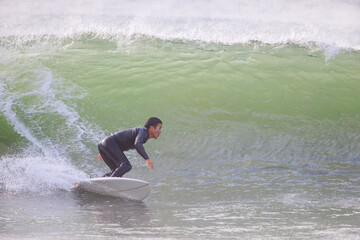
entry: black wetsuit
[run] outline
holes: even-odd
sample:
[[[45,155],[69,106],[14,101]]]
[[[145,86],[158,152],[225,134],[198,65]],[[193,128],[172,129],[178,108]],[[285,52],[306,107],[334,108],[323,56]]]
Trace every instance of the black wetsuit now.
[[[112,172],[112,173],[105,175],[113,177],[121,177],[133,168],[123,152],[132,149],[136,149],[137,151],[145,160],[149,158],[143,146],[149,138],[149,133],[147,128],[134,128],[115,133],[103,139],[98,145],[98,150],[104,161],[108,165]]]

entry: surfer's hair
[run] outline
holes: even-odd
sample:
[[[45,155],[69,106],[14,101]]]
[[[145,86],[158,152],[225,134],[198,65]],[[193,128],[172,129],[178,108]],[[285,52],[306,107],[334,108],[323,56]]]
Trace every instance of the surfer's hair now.
[[[152,126],[155,128],[156,128],[158,124],[162,124],[162,121],[158,118],[154,117],[150,117],[146,122],[144,126],[145,128],[149,129],[151,125]]]

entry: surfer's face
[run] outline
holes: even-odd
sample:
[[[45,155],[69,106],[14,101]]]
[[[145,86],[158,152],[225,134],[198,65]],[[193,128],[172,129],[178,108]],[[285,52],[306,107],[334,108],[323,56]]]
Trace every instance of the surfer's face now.
[[[155,129],[152,125],[150,128],[150,135],[151,137],[156,139],[160,136],[162,127],[162,125],[160,122],[156,127]]]

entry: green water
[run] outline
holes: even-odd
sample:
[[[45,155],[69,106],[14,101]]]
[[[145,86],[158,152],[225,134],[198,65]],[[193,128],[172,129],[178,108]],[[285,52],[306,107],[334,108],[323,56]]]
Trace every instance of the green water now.
[[[135,238],[203,238],[249,238],[296,237],[300,234],[306,237],[333,238],[358,237],[359,202],[358,198],[360,137],[360,55],[358,51],[342,51],[331,59],[315,47],[286,44],[269,45],[257,42],[229,45],[180,40],[168,41],[142,36],[134,37],[120,42],[113,39],[100,39],[88,34],[71,39],[39,39],[18,47],[3,40],[4,59],[0,64],[1,96],[0,134],[2,203],[10,210],[2,209],[3,216],[10,216],[14,212],[20,213],[19,206],[27,199],[24,210],[28,216],[5,220],[6,225],[0,229],[5,237],[12,236],[23,237],[33,231],[34,238],[43,237],[48,228],[40,223],[45,220],[49,227],[60,225],[59,230],[50,230],[52,237],[68,236],[79,240],[86,232],[95,239],[131,236]],[[163,133],[158,140],[149,141],[145,146],[156,168],[152,171],[148,170],[140,157],[133,151],[127,155],[135,168],[126,176],[151,181],[152,191],[145,205],[104,198],[72,190],[73,183],[87,175],[98,176],[109,170],[104,164],[96,160],[97,142],[110,133],[142,125],[149,116],[158,116],[163,122]],[[42,216],[36,215],[39,209],[50,211]],[[71,218],[76,229],[66,223],[67,218]],[[30,221],[28,225],[20,226],[21,221]],[[40,200],[46,205],[37,205]]]
[[[315,48],[307,48],[295,45],[270,45],[254,42],[250,44],[226,45],[189,41],[166,41],[144,37],[134,38],[121,42],[84,35],[77,39],[53,40],[39,40],[19,49],[18,55],[10,57],[9,63],[2,65],[5,97],[16,99],[5,109],[11,109],[20,121],[22,130],[31,131],[33,139],[29,139],[42,150],[66,148],[66,152],[58,153],[63,156],[69,155],[76,166],[79,154],[90,160],[96,153],[96,144],[102,137],[118,130],[142,125],[148,116],[159,116],[164,122],[165,132],[163,138],[167,145],[160,144],[156,146],[160,152],[165,152],[169,147],[181,149],[180,153],[172,153],[175,160],[195,153],[197,149],[188,146],[205,138],[208,143],[201,152],[206,152],[210,155],[223,150],[241,148],[242,154],[233,156],[238,159],[257,144],[256,149],[262,151],[261,159],[268,159],[275,149],[282,148],[270,159],[277,159],[290,154],[298,158],[307,158],[310,150],[311,160],[323,159],[326,154],[332,159],[354,162],[358,156],[360,97],[359,93],[360,87],[360,53],[352,51],[343,52],[328,60],[322,52]],[[8,122],[2,130],[8,137],[2,137],[2,147],[28,141],[25,133],[17,134],[12,128],[12,119],[8,116]],[[72,150],[71,142],[80,145]]]
[[[257,114],[279,116],[287,116],[291,118],[308,118],[320,120],[338,120],[342,118],[357,118],[359,111],[359,56],[357,52],[344,53],[326,62],[321,52],[312,53],[309,49],[293,46],[259,46],[255,44],[249,45],[229,46],[191,43],[154,41],[146,45],[140,41],[130,46],[120,46],[120,49],[110,43],[86,41],[65,51],[60,52],[41,62],[65,79],[85,89],[87,93],[85,111],[89,115],[99,116],[106,114],[111,122],[115,123],[112,119],[129,122],[128,115],[141,119],[152,114],[174,114],[178,117],[185,116],[197,117],[199,122],[204,121],[205,124],[214,120],[244,121]],[[118,126],[105,123],[110,129]]]

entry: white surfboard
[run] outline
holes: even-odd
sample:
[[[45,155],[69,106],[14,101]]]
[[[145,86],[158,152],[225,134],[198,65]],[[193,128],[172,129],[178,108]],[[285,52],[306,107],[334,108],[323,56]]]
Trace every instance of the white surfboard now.
[[[135,179],[128,178],[110,177],[102,177],[100,178],[90,178],[89,180],[79,183],[79,187],[80,187],[88,191],[93,192],[104,195],[129,199],[142,201],[149,195],[150,191],[150,186],[149,182],[144,181]]]

